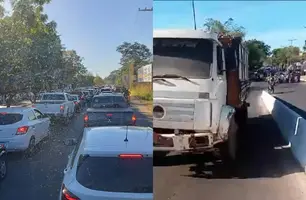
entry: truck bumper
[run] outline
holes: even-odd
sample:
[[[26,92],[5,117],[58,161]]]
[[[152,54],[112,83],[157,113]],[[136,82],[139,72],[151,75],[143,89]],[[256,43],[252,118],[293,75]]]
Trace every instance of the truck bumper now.
[[[154,142],[154,151],[170,151],[183,152],[202,151],[206,151],[209,149],[213,148],[214,142],[214,134],[209,132],[202,133],[182,134],[183,135],[177,134],[165,134],[153,132]]]

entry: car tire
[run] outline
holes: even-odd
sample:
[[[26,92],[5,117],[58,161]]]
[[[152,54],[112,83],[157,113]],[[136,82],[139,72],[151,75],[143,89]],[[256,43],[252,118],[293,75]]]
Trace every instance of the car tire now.
[[[31,157],[33,154],[35,150],[35,145],[36,147],[35,142],[35,137],[32,136],[29,142],[29,145],[25,152],[26,156],[27,157]]]
[[[0,181],[4,180],[7,174],[7,162],[5,158],[0,158]]]

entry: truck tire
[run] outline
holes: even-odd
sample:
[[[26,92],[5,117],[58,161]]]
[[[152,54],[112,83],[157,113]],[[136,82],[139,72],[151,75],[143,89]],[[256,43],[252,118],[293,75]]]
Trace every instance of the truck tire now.
[[[234,166],[235,163],[237,158],[238,146],[238,142],[237,138],[238,128],[234,117],[232,117],[231,122],[228,133],[228,139],[226,142],[222,143],[219,150],[220,150],[221,158],[225,164],[232,166]]]

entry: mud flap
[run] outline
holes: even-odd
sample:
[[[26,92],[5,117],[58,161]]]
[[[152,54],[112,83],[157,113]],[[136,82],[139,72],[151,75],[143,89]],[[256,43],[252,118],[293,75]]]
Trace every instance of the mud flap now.
[[[219,124],[219,129],[218,133],[220,138],[224,141],[224,143],[221,148],[221,156],[228,161],[230,160],[233,161],[236,159],[237,149],[237,135],[238,127],[235,118],[235,108],[227,105],[222,107]]]
[[[219,124],[218,131],[219,137],[223,140],[227,140],[228,138],[228,132],[230,128],[231,122],[233,121],[232,118],[234,119],[234,116],[236,111],[234,107],[226,105],[224,105],[221,110]]]

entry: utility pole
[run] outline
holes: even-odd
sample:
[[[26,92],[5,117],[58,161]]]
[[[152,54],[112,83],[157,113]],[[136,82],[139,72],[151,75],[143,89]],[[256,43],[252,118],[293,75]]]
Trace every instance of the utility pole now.
[[[195,9],[194,0],[192,0],[192,6],[193,16],[194,26],[194,30],[197,30],[196,22],[196,18]]]
[[[288,41],[290,42],[290,46],[293,46],[293,41],[296,41],[298,39],[289,39]]]

